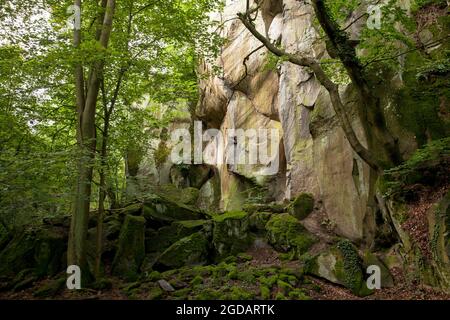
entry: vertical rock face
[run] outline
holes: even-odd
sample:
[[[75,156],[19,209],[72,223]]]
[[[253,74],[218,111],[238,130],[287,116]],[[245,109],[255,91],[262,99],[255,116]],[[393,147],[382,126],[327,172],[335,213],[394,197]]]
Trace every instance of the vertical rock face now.
[[[223,209],[239,210],[245,200],[244,191],[255,184],[266,190],[266,196],[272,200],[291,199],[303,192],[312,193],[317,200],[317,206],[323,206],[338,233],[354,240],[361,239],[368,231],[363,229],[371,224],[365,222],[368,191],[369,169],[353,152],[336,120],[326,91],[321,86],[310,71],[287,62],[280,64],[275,68],[268,67],[270,63],[269,53],[246,29],[235,17],[237,13],[245,11],[245,1],[227,0],[223,13],[212,18],[225,21],[223,35],[227,40],[216,63],[223,69],[222,74],[213,75],[211,66],[205,63],[200,67],[200,71],[209,75],[200,82],[200,99],[196,111],[197,116],[210,128],[220,129],[224,137],[225,150],[227,150],[226,129],[280,129],[280,138],[273,141],[278,146],[274,157],[279,159],[279,170],[271,175],[262,175],[265,165],[226,165],[226,158],[218,168],[220,173]],[[325,45],[320,41],[313,23],[312,7],[295,0],[272,0],[265,2],[255,22],[258,30],[279,44],[289,52],[320,58],[326,54]],[[355,115],[354,127],[361,140],[366,141],[361,126]],[[349,93],[347,101],[353,101]]]

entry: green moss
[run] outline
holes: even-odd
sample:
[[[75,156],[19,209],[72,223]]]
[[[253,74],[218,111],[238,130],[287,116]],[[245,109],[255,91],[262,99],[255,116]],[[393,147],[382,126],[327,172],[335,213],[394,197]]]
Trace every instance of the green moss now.
[[[379,179],[377,184],[378,188],[385,196],[403,198],[410,196],[415,193],[417,186],[431,186],[438,185],[441,180],[445,178],[450,170],[448,165],[450,160],[450,138],[446,138],[431,142],[415,152],[413,156],[403,164],[399,166],[385,171],[384,175]]]
[[[300,289],[294,289],[294,290],[289,292],[289,293],[288,297],[294,300],[311,300],[311,298],[304,292]]]
[[[270,219],[272,215],[272,213],[268,212],[255,212],[249,216],[249,227],[255,230],[260,230],[264,231],[265,230],[265,226]]]
[[[242,262],[247,262],[253,260],[253,257],[250,255],[246,253],[239,253],[237,256],[237,261]]]
[[[442,99],[449,101],[450,97],[450,81],[447,75],[449,71],[449,64],[446,71],[438,70],[424,70],[422,66],[427,65],[428,60],[422,57],[417,51],[408,55],[406,63],[407,67],[403,75],[405,86],[396,93],[395,110],[398,114],[398,118],[402,127],[414,133],[420,146],[431,140],[439,139],[449,135],[450,132],[448,120],[439,116],[440,110],[442,106]],[[432,60],[433,67],[440,65],[438,61]],[[448,65],[448,56],[446,59]]]
[[[247,213],[251,214],[259,212],[277,213],[281,213],[286,212],[285,204],[277,203],[263,204],[259,203],[246,203],[243,207],[243,211],[247,212]]]
[[[196,300],[218,300],[223,299],[223,295],[221,291],[220,290],[216,290],[209,288],[204,288],[206,289],[202,289],[195,297]]]
[[[261,277],[258,279],[261,284],[266,286],[271,289],[275,284],[278,280],[278,276],[279,275],[275,274],[267,277]]]
[[[297,277],[293,275],[289,275],[287,274],[281,273],[279,277],[280,279],[280,280],[284,281],[288,283],[292,286],[294,286],[296,285],[298,281],[297,282]]]
[[[233,286],[231,290],[230,296],[229,296],[231,300],[251,300],[255,298],[255,293],[248,291],[243,288],[237,286]]]
[[[184,289],[177,290],[171,294],[174,295],[172,296],[185,300],[187,300],[188,297],[191,292],[191,288],[182,288]]]
[[[303,254],[315,243],[316,239],[310,234],[306,230],[297,219],[287,213],[281,214],[273,215],[266,225],[268,242],[273,245],[275,249],[286,252],[294,250],[295,254],[297,257]]]
[[[284,281],[279,279],[278,281],[277,279],[277,285],[279,289],[283,292],[283,294],[287,295],[293,288],[290,284]]]
[[[188,220],[184,221],[174,221],[171,225],[162,227],[156,231],[150,232],[147,231],[146,238],[146,252],[161,252],[168,248],[172,244],[179,240],[203,229],[208,222],[207,220]]]
[[[163,252],[157,259],[155,266],[163,266],[167,268],[177,268],[188,265],[199,265],[207,263],[209,242],[205,235],[201,232],[197,232],[176,242]]]
[[[246,251],[253,241],[253,236],[248,232],[249,226],[247,213],[240,211],[236,211],[232,212],[228,212],[224,214],[213,217],[213,237],[212,242],[216,250],[217,255],[216,260],[221,260],[231,255],[235,255],[242,252]]]
[[[150,300],[158,300],[162,298],[164,294],[163,290],[158,286],[153,286],[148,292],[147,298]]]
[[[156,271],[153,271],[148,275],[148,279],[151,281],[156,281],[162,279],[160,272]]]
[[[352,290],[353,294],[361,295],[366,291],[363,289],[367,289],[364,279],[362,268],[362,261],[358,254],[357,250],[349,240],[342,240],[335,246],[340,252],[343,258],[337,260],[335,268],[336,276],[343,281],[346,287]]]
[[[278,292],[275,297],[275,300],[287,300],[285,295],[283,293],[279,292]]]
[[[24,269],[33,268],[39,277],[47,275],[51,276],[56,274],[63,269],[63,255],[66,249],[66,243],[67,239],[63,232],[58,229],[54,229],[50,227],[40,226],[35,228],[31,227],[24,228],[16,231],[13,237],[6,246],[0,253],[0,273],[4,275],[13,275]]]
[[[143,207],[142,203],[134,203],[120,209],[119,212],[119,214],[128,215],[141,215]]]
[[[231,211],[223,214],[214,216],[213,219],[216,222],[223,222],[226,220],[241,220],[246,218],[247,217],[247,213],[243,211]]]
[[[144,236],[145,228],[145,219],[142,217],[127,215],[119,237],[118,247],[112,266],[112,272],[113,274],[124,278],[131,281],[136,280],[139,274],[140,267],[145,257],[145,234]]]
[[[237,273],[237,277],[236,278],[241,281],[251,284],[255,284],[256,282],[256,278],[253,273],[253,270],[249,270],[251,271],[241,271]]]
[[[193,278],[190,284],[194,286],[198,285],[203,284],[203,278],[201,276],[197,275],[197,276]]]
[[[263,300],[267,300],[271,299],[271,292],[270,288],[265,285],[261,284],[263,285],[260,285],[260,293],[261,297]]]
[[[313,211],[314,207],[314,199],[312,195],[307,193],[303,193],[296,197],[295,199],[290,206],[289,209],[290,214],[297,218],[297,219],[302,220],[304,219]]]

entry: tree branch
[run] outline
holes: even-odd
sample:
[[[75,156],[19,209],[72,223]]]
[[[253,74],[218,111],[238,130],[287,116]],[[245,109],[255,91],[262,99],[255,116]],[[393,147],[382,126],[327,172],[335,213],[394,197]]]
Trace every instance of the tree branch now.
[[[370,153],[368,149],[363,146],[357,137],[354,131],[339,94],[338,86],[327,76],[319,64],[315,59],[307,57],[303,57],[289,53],[279,48],[275,45],[267,38],[257,31],[247,12],[245,13],[238,13],[238,17],[247,29],[271,52],[277,56],[286,58],[287,61],[299,66],[311,68],[317,79],[326,89],[330,95],[332,105],[347,138],[353,150],[371,167],[375,170],[379,171],[381,167],[377,159]]]

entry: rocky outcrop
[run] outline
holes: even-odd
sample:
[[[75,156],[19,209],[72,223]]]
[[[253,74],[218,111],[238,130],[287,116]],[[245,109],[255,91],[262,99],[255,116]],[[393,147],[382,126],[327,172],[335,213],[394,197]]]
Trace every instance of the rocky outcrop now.
[[[349,240],[342,240],[319,255],[308,265],[308,272],[320,277],[324,278],[334,283],[343,285],[350,289],[355,295],[363,296],[371,293],[371,290],[367,288],[362,260],[359,255],[357,250]]]
[[[449,272],[450,268],[450,240],[448,235],[450,216],[450,196],[448,183],[450,175],[450,139],[446,138],[432,142],[423,148],[418,150],[410,159],[400,166],[387,171],[383,178],[378,182],[378,196],[385,217],[391,221],[393,230],[399,236],[401,245],[400,251],[409,270],[410,274],[415,280],[450,292]]]
[[[274,156],[279,162],[277,173],[267,176],[261,174],[264,165],[219,165],[222,196],[222,208],[228,210],[240,210],[247,197],[243,196],[245,190],[254,187],[253,182],[265,189],[265,199],[276,200],[290,199],[301,193],[311,193],[317,201],[317,205],[325,210],[335,226],[337,233],[354,240],[359,240],[372,231],[363,230],[372,225],[364,222],[372,218],[367,208],[368,186],[370,175],[368,167],[353,152],[335,118],[327,92],[323,89],[310,71],[287,62],[274,66],[270,55],[237,19],[224,23],[223,36],[228,39],[216,64],[224,69],[221,75],[210,73],[207,79],[200,81],[201,97],[195,113],[207,126],[220,129],[223,134],[229,129],[237,128],[248,129],[278,129],[281,137],[272,143],[278,146]],[[313,22],[312,6],[293,0],[272,0],[263,2],[262,13],[255,21],[257,29],[290,52],[306,54],[318,58],[327,56],[325,45],[318,38]],[[228,0],[220,19],[226,21],[245,9],[245,2]],[[355,114],[353,123],[359,137],[364,141],[364,133]],[[211,66],[203,63],[199,72],[209,73]],[[347,90],[346,101],[353,101],[351,90]]]

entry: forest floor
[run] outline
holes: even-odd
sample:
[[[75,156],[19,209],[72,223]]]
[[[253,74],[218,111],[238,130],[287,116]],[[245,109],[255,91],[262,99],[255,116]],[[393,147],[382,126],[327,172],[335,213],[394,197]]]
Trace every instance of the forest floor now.
[[[408,282],[400,269],[393,269],[394,287],[377,290],[374,294],[364,297],[358,297],[345,288],[321,279],[310,276],[298,274],[299,261],[282,261],[274,250],[267,246],[256,246],[249,250],[247,254],[233,263],[193,268],[173,270],[150,276],[145,279],[130,283],[115,277],[108,278],[108,287],[100,289],[64,290],[65,281],[59,281],[63,284],[56,290],[47,292],[47,296],[43,295],[36,296],[36,292],[46,287],[54,287],[55,279],[44,279],[33,283],[31,287],[17,291],[0,292],[0,300],[16,299],[21,300],[47,299],[64,300],[124,300],[131,299],[138,300],[161,299],[210,299],[214,300],[227,299],[264,299],[262,291],[261,282],[268,288],[265,299],[315,300],[450,300],[450,295],[439,292],[432,289]],[[173,292],[166,292],[160,286],[158,280],[164,279],[175,288]],[[273,278],[272,285],[268,284]]]

